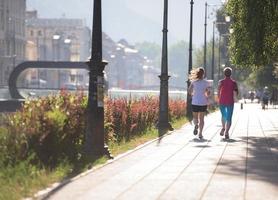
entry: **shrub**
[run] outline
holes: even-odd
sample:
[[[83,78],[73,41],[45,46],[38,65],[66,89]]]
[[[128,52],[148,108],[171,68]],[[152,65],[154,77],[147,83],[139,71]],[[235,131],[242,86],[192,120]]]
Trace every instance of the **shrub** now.
[[[81,155],[84,142],[87,98],[84,94],[80,92],[73,94],[62,90],[59,96],[49,96],[39,99],[26,101],[21,109],[15,113],[7,116],[5,120],[5,126],[0,129],[0,161],[5,165],[14,165],[19,162],[28,158],[32,163],[54,167],[61,161],[66,159],[71,162],[79,161]],[[146,97],[133,100],[123,99],[105,99],[104,115],[105,119],[104,125],[106,142],[128,140],[136,135],[141,134],[147,129],[152,127],[157,121],[158,115],[159,103],[158,98],[150,97]],[[185,113],[185,102],[182,100],[169,100],[169,115],[172,120],[182,117]]]
[[[82,145],[84,129],[84,119],[85,103],[86,99],[82,93],[73,94],[62,91],[59,96],[50,96],[35,100],[27,100],[21,110],[8,116],[7,125],[8,138],[7,142],[15,144],[15,145],[8,147],[14,159],[9,159],[10,164],[14,164],[19,160],[26,159],[30,153],[36,153],[33,162],[41,163],[47,165],[55,165],[59,159],[66,159],[73,160],[77,158]]]

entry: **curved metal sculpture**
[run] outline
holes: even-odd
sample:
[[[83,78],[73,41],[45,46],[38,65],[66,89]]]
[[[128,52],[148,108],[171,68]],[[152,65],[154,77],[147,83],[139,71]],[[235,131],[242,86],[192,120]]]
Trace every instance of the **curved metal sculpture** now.
[[[29,68],[33,68],[42,69],[42,68],[49,69],[87,69],[88,71],[88,65],[84,62],[64,62],[42,61],[26,61],[28,62],[24,62],[15,67],[10,75],[9,80],[8,82],[10,95],[12,99],[24,99],[24,97],[20,94],[16,85],[17,78],[18,78],[21,73],[25,70]]]

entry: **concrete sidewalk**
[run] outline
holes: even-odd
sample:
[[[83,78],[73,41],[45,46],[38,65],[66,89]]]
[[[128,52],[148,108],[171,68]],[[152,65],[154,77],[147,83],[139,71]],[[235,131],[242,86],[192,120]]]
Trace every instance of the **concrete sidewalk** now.
[[[245,104],[243,111],[238,104],[235,107],[233,123],[230,133],[232,139],[225,141],[219,136],[220,128],[220,113],[216,112],[206,117],[205,121],[204,140],[200,140],[192,134],[193,126],[189,124],[184,125],[181,129],[174,131],[159,142],[154,141],[104,166],[70,182],[62,187],[46,199],[55,200],[98,200],[125,199],[129,200],[154,199],[185,199],[229,199],[233,200],[242,199],[254,200],[259,199],[271,200],[278,199],[278,109],[262,110],[259,104]]]

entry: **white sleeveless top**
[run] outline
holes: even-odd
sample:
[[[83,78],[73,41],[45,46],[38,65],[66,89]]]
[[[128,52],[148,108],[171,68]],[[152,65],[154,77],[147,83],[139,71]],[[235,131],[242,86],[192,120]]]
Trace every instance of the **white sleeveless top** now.
[[[209,86],[209,82],[206,80],[196,80],[192,82],[193,88],[192,105],[196,105],[203,106],[208,104],[208,100],[206,95],[205,94],[206,90]]]

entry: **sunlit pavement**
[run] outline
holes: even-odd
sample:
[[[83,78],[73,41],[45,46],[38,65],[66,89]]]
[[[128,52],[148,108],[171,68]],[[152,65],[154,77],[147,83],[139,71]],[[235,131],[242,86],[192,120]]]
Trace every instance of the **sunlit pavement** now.
[[[262,110],[260,105],[256,103],[243,104],[242,111],[238,103],[235,107],[233,121],[233,125],[230,132],[231,136],[230,140],[223,140],[219,134],[221,128],[220,123],[220,113],[218,112],[208,115],[205,120],[204,140],[200,140],[192,134],[193,126],[188,124],[163,138],[160,142],[154,141],[126,155],[121,157],[99,169],[93,171],[84,176],[76,178],[58,189],[55,193],[50,193],[49,199],[63,200],[78,199],[82,200],[125,199],[129,200],[136,199],[185,199],[226,199],[248,199],[252,200],[257,199],[273,200],[278,198],[278,109],[273,109],[271,105],[268,110]]]

